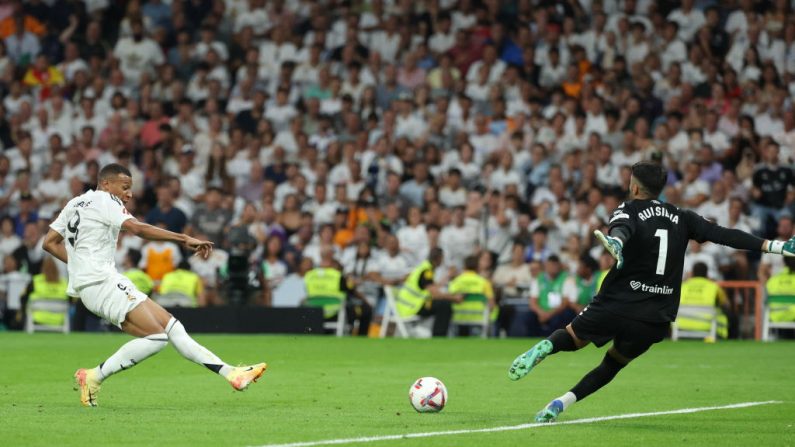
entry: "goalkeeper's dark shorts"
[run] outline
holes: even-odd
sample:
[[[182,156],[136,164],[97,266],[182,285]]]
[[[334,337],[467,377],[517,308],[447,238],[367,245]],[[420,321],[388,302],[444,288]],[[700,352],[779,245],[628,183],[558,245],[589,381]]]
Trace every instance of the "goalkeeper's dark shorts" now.
[[[655,323],[640,321],[617,315],[607,310],[597,302],[590,302],[571,323],[574,334],[581,340],[586,340],[600,347],[612,340],[615,348],[622,356],[632,359],[639,356],[649,349],[652,345],[661,341],[669,334],[670,323]]]

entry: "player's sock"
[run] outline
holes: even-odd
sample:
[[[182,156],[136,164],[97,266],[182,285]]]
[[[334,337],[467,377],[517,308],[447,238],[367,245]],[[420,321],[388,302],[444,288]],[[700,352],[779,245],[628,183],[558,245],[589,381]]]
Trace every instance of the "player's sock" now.
[[[166,333],[169,339],[180,354],[187,359],[204,366],[225,378],[233,368],[224,362],[209,350],[199,344],[187,334],[182,323],[172,317],[169,321],[166,327]]]
[[[569,332],[565,329],[558,329],[550,335],[547,339],[552,343],[553,347],[549,355],[562,351],[573,351],[577,350],[575,341]]]
[[[578,384],[574,386],[571,390],[577,400],[582,400],[611,381],[621,369],[625,366],[613,358],[610,354],[606,354],[601,364],[584,376]]]
[[[124,345],[104,362],[95,368],[96,376],[100,381],[115,373],[132,367],[160,351],[168,344],[168,339],[165,333],[159,333],[132,340]]]

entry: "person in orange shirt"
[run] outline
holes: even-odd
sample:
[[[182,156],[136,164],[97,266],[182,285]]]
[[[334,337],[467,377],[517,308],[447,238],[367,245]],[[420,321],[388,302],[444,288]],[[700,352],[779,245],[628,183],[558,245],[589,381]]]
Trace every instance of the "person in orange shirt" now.
[[[572,48],[572,60],[576,65],[578,69],[579,73],[579,79],[581,83],[584,80],[586,75],[590,73],[592,67],[591,63],[588,59],[585,49],[579,45],[574,45]]]
[[[348,224],[348,215],[349,211],[348,208],[338,208],[334,220],[334,228],[335,232],[333,241],[335,245],[342,249],[349,245],[354,235]]]
[[[24,13],[17,9],[15,13],[0,21],[0,38],[4,39],[16,33],[19,26],[23,26],[24,30],[32,33],[40,37],[44,36],[46,31],[45,27],[41,22],[31,15],[25,15]]]
[[[44,101],[50,97],[52,87],[65,85],[65,80],[63,74],[55,67],[50,65],[47,56],[41,54],[37,56],[33,65],[29,67],[23,79],[23,83],[28,86],[38,90],[38,94],[39,100]]]
[[[164,241],[149,241],[141,248],[142,256],[139,267],[155,281],[158,286],[164,275],[175,270],[182,260],[182,255],[179,246],[172,242]],[[166,228],[165,222],[156,222],[155,226],[164,229]]]
[[[579,70],[577,64],[572,62],[567,68],[566,77],[561,86],[565,94],[570,97],[578,98],[582,89],[582,83]]]

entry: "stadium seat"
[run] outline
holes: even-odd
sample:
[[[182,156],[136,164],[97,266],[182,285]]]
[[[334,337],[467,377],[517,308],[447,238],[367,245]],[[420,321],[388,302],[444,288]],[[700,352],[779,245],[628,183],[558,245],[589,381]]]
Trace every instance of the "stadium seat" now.
[[[38,299],[28,301],[26,314],[25,329],[27,333],[32,333],[37,331],[60,332],[68,334],[71,330],[69,314],[69,302],[62,299]],[[57,326],[36,324],[33,319],[33,312],[42,311],[56,313],[65,315],[63,324]]]
[[[290,274],[272,291],[272,297],[271,306],[276,307],[282,307],[291,308],[300,306],[303,301],[306,297],[306,288],[303,278],[297,274]]]
[[[343,336],[346,323],[346,310],[344,301],[334,297],[318,297],[308,297],[305,302],[305,306],[323,308],[330,305],[339,305],[339,308],[336,313],[337,318],[333,321],[324,321],[324,329],[333,331],[337,337]],[[324,317],[326,313],[324,309]]]
[[[386,303],[382,319],[380,333],[380,339],[386,336],[390,323],[395,323],[395,334],[403,338],[408,338],[414,336],[413,326],[420,322],[421,318],[417,316],[402,318],[397,311],[395,296],[396,287],[384,287]]]
[[[490,314],[487,297],[482,294],[465,294],[462,303],[478,303],[482,306],[468,306],[462,309],[459,305],[453,304],[453,316],[451,322],[451,333],[455,334],[459,326],[473,327],[480,328],[480,334],[481,338],[487,338],[490,330]]]
[[[762,335],[763,341],[769,341],[773,340],[772,333],[774,329],[791,329],[795,330],[795,321],[771,321],[770,312],[771,314],[771,307],[774,307],[778,305],[789,306],[795,305],[795,295],[768,295],[764,309]]]
[[[717,320],[718,311],[716,307],[712,306],[691,306],[681,305],[677,317],[677,321],[672,323],[671,338],[674,342],[681,338],[695,338],[716,340],[718,323]],[[696,320],[711,320],[710,331],[703,331],[681,330],[677,322],[682,318],[686,318]]]

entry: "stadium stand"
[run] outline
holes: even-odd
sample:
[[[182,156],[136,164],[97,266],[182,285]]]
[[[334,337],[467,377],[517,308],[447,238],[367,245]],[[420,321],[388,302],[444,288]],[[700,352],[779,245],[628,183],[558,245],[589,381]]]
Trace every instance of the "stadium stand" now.
[[[582,254],[603,260],[601,246],[591,238],[626,194],[631,163],[650,158],[669,169],[663,200],[695,210],[725,226],[786,238],[793,234],[795,133],[795,16],[789,1],[511,0],[208,0],[88,1],[14,0],[0,4],[0,257],[14,257],[0,277],[5,322],[18,328],[20,281],[40,273],[42,235],[65,201],[95,185],[99,166],[118,161],[133,172],[134,198],[127,209],[140,219],[211,239],[218,248],[209,260],[190,259],[190,267],[202,278],[209,305],[270,304],[275,290],[309,258],[317,266],[321,250],[329,247],[378,312],[383,306],[383,286],[397,285],[436,247],[443,247],[446,257],[434,280],[443,284],[461,273],[463,259],[476,254],[484,259],[478,274],[492,280],[495,269],[541,273],[549,256],[559,259],[566,275],[576,276]],[[705,263],[714,280],[765,280],[784,271],[781,259],[727,253],[718,245],[691,246],[691,260]],[[119,245],[116,265],[122,266],[130,248],[145,253],[140,268],[158,280],[178,266],[180,254],[124,236]],[[535,279],[501,274],[494,282],[498,303],[526,299]],[[498,326],[509,335],[527,335],[527,305],[515,312],[503,308]],[[556,303],[577,302],[579,296],[555,296]],[[526,268],[517,263],[516,245],[524,250]]]

